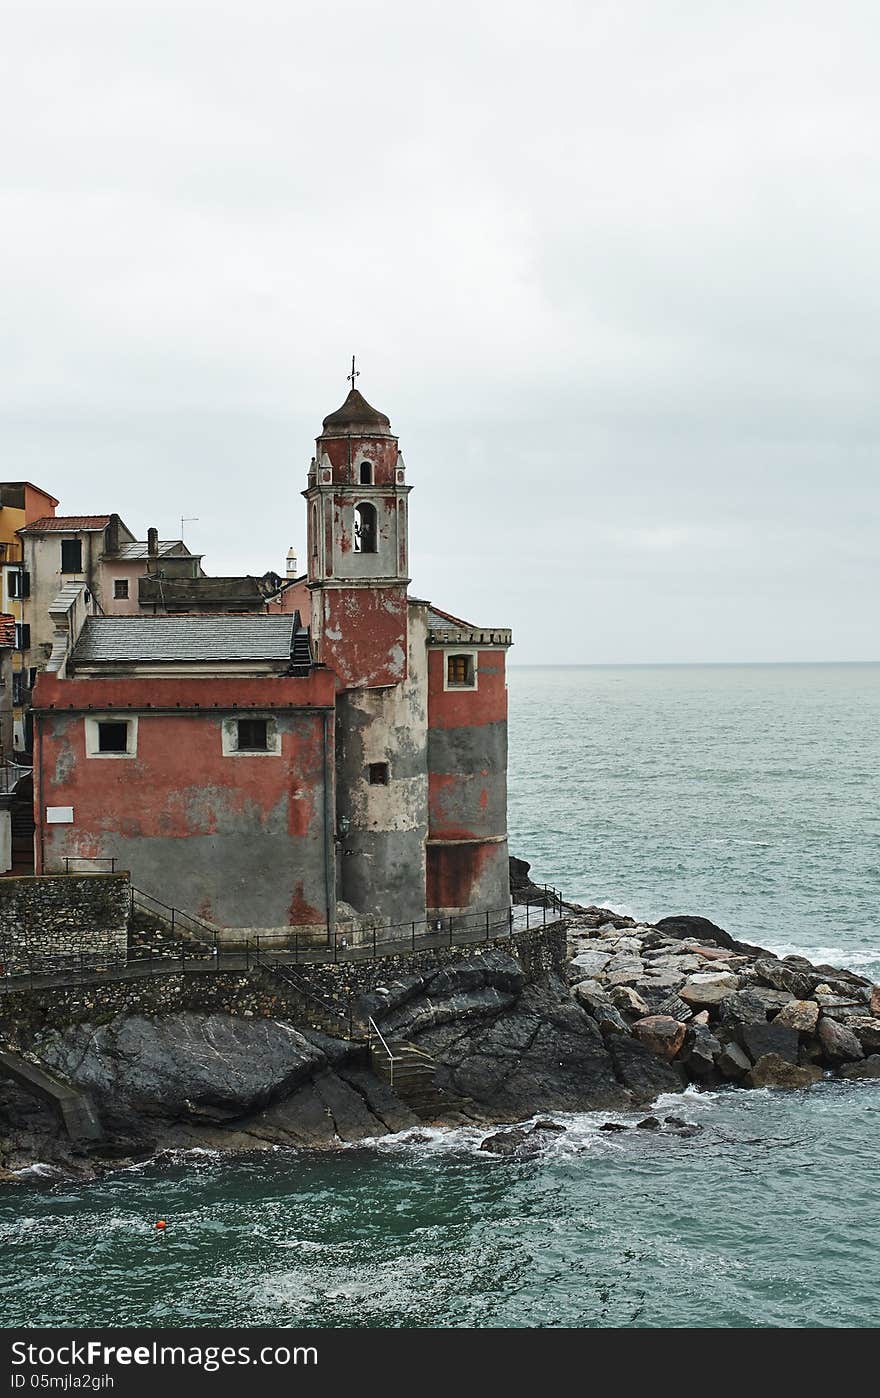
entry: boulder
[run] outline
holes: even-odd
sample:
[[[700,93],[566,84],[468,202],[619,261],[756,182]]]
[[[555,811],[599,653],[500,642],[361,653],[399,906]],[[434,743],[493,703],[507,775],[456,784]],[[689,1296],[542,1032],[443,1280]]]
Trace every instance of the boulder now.
[[[764,1024],[767,1019],[766,1009],[761,999],[754,994],[750,988],[746,988],[723,1000],[720,1017],[722,1024],[736,1030],[744,1024]]]
[[[723,962],[728,963],[734,952],[715,947],[708,947],[686,944],[685,951],[702,958],[706,960]]]
[[[808,999],[820,978],[815,975],[810,975],[786,962],[769,957],[761,957],[754,964],[754,971],[758,978],[777,990],[789,992],[798,999]]]
[[[613,1006],[621,1012],[644,1017],[650,1013],[650,1007],[636,990],[628,986],[618,985],[610,991],[610,998]]]
[[[573,971],[584,972],[577,979],[583,979],[597,975],[605,969],[611,960],[611,953],[595,950],[589,950],[580,953],[571,959],[570,966]]]
[[[661,919],[655,925],[657,929],[669,936],[688,941],[708,942],[736,952],[747,954],[762,954],[763,949],[736,940],[723,929],[704,917],[689,915],[677,915]]]
[[[880,1019],[866,1017],[852,1018],[847,1025],[851,1032],[855,1034],[866,1054],[874,1054],[880,1051]]]
[[[479,1149],[484,1152],[505,1156],[531,1154],[536,1153],[539,1148],[540,1143],[533,1138],[534,1134],[530,1128],[516,1128],[508,1131],[499,1132],[487,1137],[481,1142]]]
[[[823,1015],[819,1022],[818,1037],[827,1058],[833,1062],[857,1061],[865,1057],[861,1044],[855,1034],[848,1028]]]
[[[689,1022],[694,1016],[694,1010],[678,995],[674,994],[660,1001],[656,1008],[657,1013],[669,1015],[682,1022]]]
[[[689,977],[679,993],[681,998],[690,1005],[699,1007],[715,1005],[736,992],[739,985],[738,977],[729,972],[708,972],[694,974]]]
[[[651,991],[675,991],[684,983],[685,975],[683,971],[675,969],[671,970],[663,968],[647,968],[639,982],[640,988]]]
[[[722,1049],[721,1043],[706,1025],[693,1023],[686,1029],[686,1040],[680,1058],[690,1075],[697,1078],[704,1079],[714,1076],[716,1069],[716,1060]]]
[[[625,1131],[630,1128],[623,1124],[614,1122],[605,1122],[600,1125],[599,1130],[604,1132],[613,1133],[617,1133]]]
[[[798,1063],[799,1036],[797,1030],[778,1023],[778,1017],[773,1022],[761,1024],[748,1024],[741,1027],[738,1036],[740,1042],[754,1063],[766,1055],[773,1055],[793,1064]]]
[[[819,1008],[816,1002],[812,1000],[792,1000],[781,1009],[772,1023],[787,1027],[801,1033],[811,1034],[815,1031],[819,1013]]]
[[[870,1015],[880,1018],[880,985],[873,985],[871,988],[869,1006]]]
[[[821,1080],[822,1070],[815,1066],[799,1066],[773,1053],[760,1057],[747,1074],[744,1080],[745,1084],[753,1088],[778,1088],[793,1089],[806,1088]]]
[[[658,1118],[654,1116],[650,1116],[636,1123],[636,1129],[651,1130],[656,1130],[661,1129],[661,1124]]]
[[[686,1078],[683,1069],[677,1064],[660,1057],[647,1046],[635,1038],[612,1034],[606,1041],[618,1078],[630,1091],[636,1102],[647,1102],[666,1092],[679,1092],[685,1086]]]
[[[765,1015],[774,1015],[782,1008],[793,1001],[795,997],[791,992],[778,990],[760,983],[745,981],[744,983],[754,998],[761,1002],[765,1011]]]
[[[290,1094],[328,1064],[326,1055],[290,1025],[274,1020],[252,1020],[223,1013],[201,1013],[186,1011],[149,1019],[136,1015],[119,1015],[100,1027],[85,1022],[52,1032],[39,1046],[42,1062],[93,1094],[100,1109],[110,1117],[150,1115],[221,1122],[244,1116]]]
[[[838,1069],[838,1074],[841,1078],[850,1079],[875,1079],[880,1078],[880,1055],[873,1054],[861,1061],[845,1063]]]
[[[636,1021],[632,1028],[633,1035],[656,1053],[670,1060],[675,1058],[684,1043],[688,1031],[685,1025],[668,1016],[652,1015]]]
[[[747,1055],[736,1042],[731,1041],[721,1045],[721,1049],[716,1060],[717,1066],[723,1076],[733,1081],[741,1079],[750,1069],[751,1063]]]

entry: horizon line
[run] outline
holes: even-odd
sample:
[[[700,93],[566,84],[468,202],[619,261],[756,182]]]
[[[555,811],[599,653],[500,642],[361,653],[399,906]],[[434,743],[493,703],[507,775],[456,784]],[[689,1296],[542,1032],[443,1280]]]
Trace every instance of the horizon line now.
[[[709,661],[589,662],[563,662],[559,661],[527,662],[511,661],[507,668],[560,669],[609,668],[668,668],[805,667],[873,666],[880,665],[880,658],[869,660],[799,660],[763,661],[753,660]]]

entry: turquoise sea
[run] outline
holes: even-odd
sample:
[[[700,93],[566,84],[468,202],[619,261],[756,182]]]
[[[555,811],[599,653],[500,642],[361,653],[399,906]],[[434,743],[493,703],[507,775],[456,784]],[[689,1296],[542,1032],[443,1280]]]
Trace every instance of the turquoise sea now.
[[[478,1153],[479,1131],[432,1132],[419,1145],[393,1140],[323,1158],[284,1152],[232,1164],[203,1154],[121,1172],[97,1185],[0,1192],[0,1310],[3,1325],[291,1325],[357,1327],[872,1327],[878,1320],[880,1225],[875,1182],[880,1149],[880,1083],[826,1083],[806,1093],[689,1092],[659,1104],[704,1128],[690,1139],[642,1132],[610,1137],[596,1129],[609,1114],[567,1117],[568,1130],[539,1160],[512,1162]],[[532,861],[534,878],[556,884],[577,901],[599,901],[649,919],[680,911],[705,914],[742,939],[831,961],[880,978],[880,665],[518,668],[511,670],[511,851]],[[160,1213],[168,1219],[168,1237],[157,1243],[151,1223]]]

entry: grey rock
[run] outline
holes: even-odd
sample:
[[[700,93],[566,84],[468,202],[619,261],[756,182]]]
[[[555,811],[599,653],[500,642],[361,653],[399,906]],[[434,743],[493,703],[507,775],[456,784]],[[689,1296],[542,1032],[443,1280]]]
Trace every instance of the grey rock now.
[[[222,1121],[245,1115],[291,1093],[328,1063],[324,1054],[291,1026],[275,1020],[249,1020],[226,1014],[183,1012],[152,1019],[121,1015],[102,1026],[81,1023],[50,1034],[40,1045],[41,1060],[93,1094],[108,1116],[139,1113]]]
[[[872,1017],[859,1017],[850,1020],[847,1025],[851,1032],[855,1034],[864,1052],[872,1055],[880,1052],[880,1020]]]
[[[680,997],[692,1006],[700,1007],[714,1005],[735,993],[739,985],[739,979],[729,971],[695,973],[690,976],[680,991]]]
[[[636,1129],[651,1130],[656,1130],[661,1129],[661,1124],[658,1118],[654,1116],[650,1116],[636,1123]]]
[[[767,1055],[775,1055],[792,1064],[798,1064],[799,1035],[797,1031],[775,1021],[768,1023],[743,1025],[738,1037],[753,1063]]]
[[[839,1076],[846,1079],[875,1079],[880,1078],[880,1055],[874,1054],[860,1061],[846,1063],[841,1066],[838,1071]]]
[[[859,1060],[865,1057],[860,1041],[852,1031],[823,1015],[818,1024],[818,1037],[828,1059],[836,1063]]]
[[[615,986],[610,993],[610,999],[615,1008],[622,1012],[643,1017],[649,1013],[649,1006],[633,987],[621,986]]]
[[[620,1080],[630,1091],[637,1102],[648,1102],[665,1092],[678,1092],[685,1085],[686,1077],[680,1065],[666,1061],[655,1054],[647,1047],[631,1037],[610,1037],[607,1041],[617,1074]]]
[[[691,1076],[701,1079],[711,1078],[716,1074],[717,1060],[722,1051],[721,1043],[708,1027],[702,1024],[691,1024],[688,1029],[684,1045],[679,1058]]]
[[[741,1079],[750,1070],[751,1061],[741,1047],[734,1041],[723,1043],[716,1060],[717,1067],[725,1078],[734,1081]]]
[[[593,950],[578,953],[570,963],[572,970],[585,973],[578,978],[592,977],[606,968],[611,959],[611,954]]]
[[[657,1013],[666,1014],[682,1022],[689,1022],[694,1016],[694,1009],[677,995],[673,994],[661,1000],[655,1008]]]
[[[797,999],[803,1000],[809,998],[819,980],[819,976],[794,967],[789,963],[769,957],[761,957],[754,964],[754,973],[768,985],[782,991],[788,991]]]
[[[734,1028],[747,1024],[764,1024],[767,1019],[766,1005],[749,989],[743,989],[723,1002],[720,1014],[721,1024]]]

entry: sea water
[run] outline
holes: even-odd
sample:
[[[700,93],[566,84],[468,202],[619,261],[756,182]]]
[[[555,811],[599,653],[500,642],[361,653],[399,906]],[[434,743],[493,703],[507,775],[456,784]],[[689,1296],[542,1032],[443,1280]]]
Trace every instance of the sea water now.
[[[321,1155],[281,1151],[233,1161],[198,1152],[119,1172],[97,1184],[9,1188],[0,1193],[0,1313],[3,1325],[292,1325],[351,1327],[868,1327],[876,1325],[880,1284],[880,1220],[874,1183],[880,1151],[880,1083],[828,1082],[806,1092],[686,1091],[655,1107],[701,1126],[690,1138],[662,1132],[603,1133],[602,1121],[636,1122],[638,1114],[555,1115],[567,1127],[535,1160],[513,1161],[479,1152],[480,1130],[429,1131]],[[561,668],[511,670],[510,832],[512,852],[531,860],[535,879],[555,884],[576,901],[600,902],[648,919],[682,911],[706,915],[742,939],[844,965],[880,979],[880,666],[818,666]],[[159,1215],[169,1222],[161,1241],[152,1226]]]

